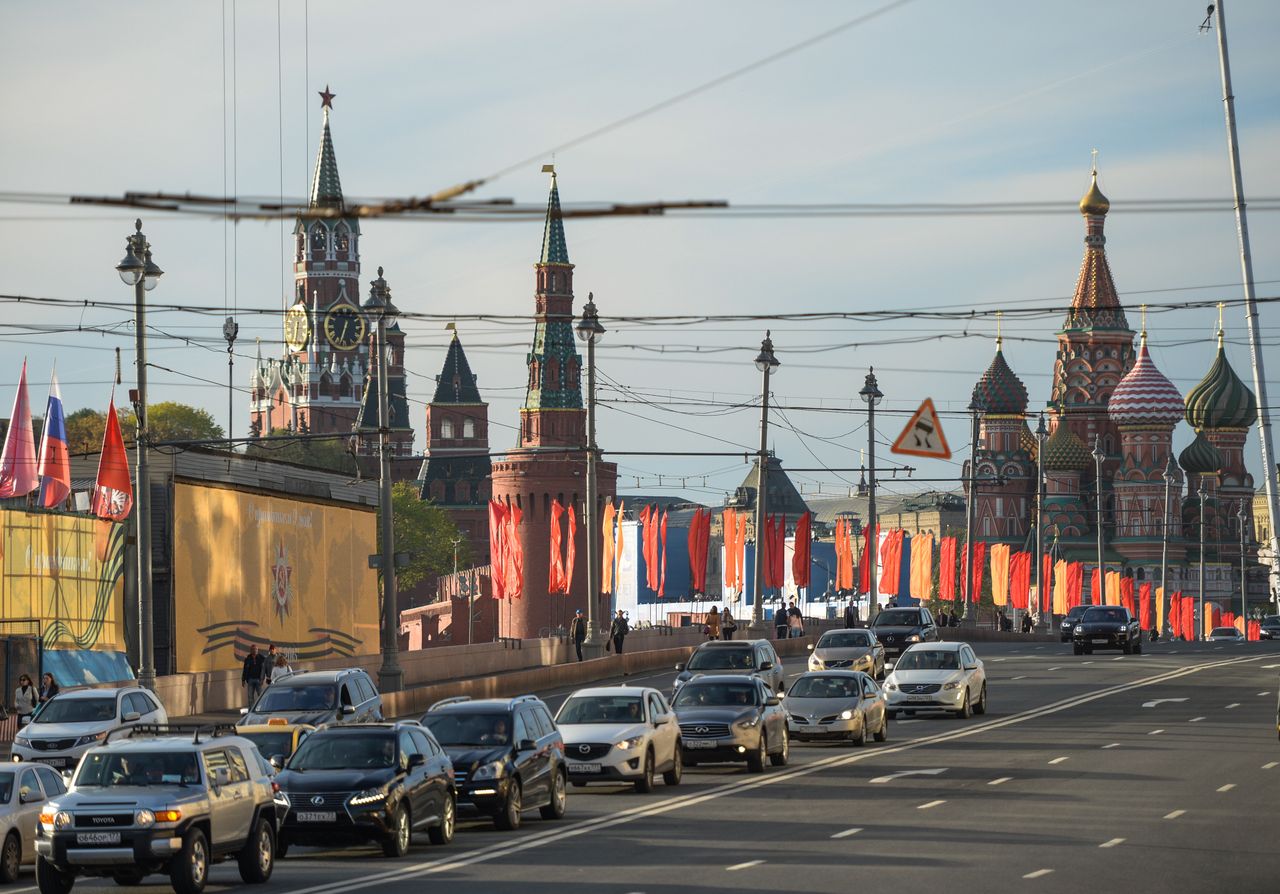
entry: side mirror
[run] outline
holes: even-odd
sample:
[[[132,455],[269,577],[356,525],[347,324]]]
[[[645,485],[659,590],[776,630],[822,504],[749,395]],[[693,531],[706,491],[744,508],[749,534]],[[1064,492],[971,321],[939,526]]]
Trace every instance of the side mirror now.
[[[807,650],[809,651],[813,651],[815,647],[816,646],[812,643],[811,643],[807,645]]]
[[[246,715],[249,713],[249,709],[247,707],[243,707],[239,709],[240,716],[241,715]]]
[[[418,767],[424,766],[426,762],[426,756],[420,753],[415,753],[408,756],[408,768],[411,770]]]
[[[774,666],[774,662],[766,660],[761,663],[759,669],[762,671],[766,671],[771,670]]]
[[[220,787],[230,784],[231,778],[229,769],[225,767],[220,767],[214,770],[214,777],[213,781],[215,786]]]
[[[141,716],[139,712],[135,711],[130,711],[122,714],[122,721],[127,723],[139,721]]]
[[[277,771],[281,770],[283,768],[284,760],[284,756],[280,754],[274,754],[267,760],[270,766]]]
[[[522,739],[517,745],[517,751],[520,752],[531,751],[536,750],[537,746],[535,741],[531,739]]]
[[[678,672],[682,672],[686,669],[686,665],[683,663],[677,663],[673,668]]]
[[[28,787],[23,787],[20,791],[20,803],[27,804],[39,800],[39,796]]]
[[[354,715],[356,712],[355,706],[351,705],[342,705],[340,712],[341,715],[346,716]]]
[[[886,674],[892,672],[896,665],[892,662],[886,662],[884,666],[884,671]]]
[[[975,664],[966,664],[964,667],[965,670],[976,670],[979,666]]]
[[[767,706],[777,706],[781,704],[781,700],[778,696],[774,695],[767,698],[765,704]]]

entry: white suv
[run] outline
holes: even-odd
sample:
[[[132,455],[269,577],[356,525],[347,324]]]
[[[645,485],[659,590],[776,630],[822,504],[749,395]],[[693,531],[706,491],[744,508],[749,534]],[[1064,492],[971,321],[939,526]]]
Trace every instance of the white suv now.
[[[87,689],[64,692],[40,706],[29,723],[13,738],[12,755],[15,760],[42,762],[60,770],[74,770],[83,753],[105,740],[109,731],[133,723],[166,723],[168,719],[165,711],[153,694],[142,688],[131,687],[116,689]]]
[[[657,689],[620,686],[583,689],[572,694],[561,707],[555,719],[563,738],[569,781],[577,787],[592,782],[632,783],[637,791],[648,792],[653,789],[655,773],[661,772],[666,785],[677,785],[681,780],[683,768],[679,726],[673,710]]]

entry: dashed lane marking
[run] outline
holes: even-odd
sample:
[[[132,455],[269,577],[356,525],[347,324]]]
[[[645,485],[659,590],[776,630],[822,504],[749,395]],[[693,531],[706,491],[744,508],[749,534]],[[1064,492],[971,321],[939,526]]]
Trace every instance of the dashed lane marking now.
[[[1122,843],[1127,839],[1124,838],[1114,838],[1099,845],[1099,848],[1112,848]]]
[[[1062,666],[1054,666],[1054,667],[1047,668],[1049,672],[1060,670]]]
[[[1216,791],[1219,793],[1223,793],[1228,792],[1235,788],[1237,784],[1231,783],[1219,787]]]
[[[996,779],[992,780],[987,784],[991,786],[1000,785],[1013,779],[1013,777],[1001,777]]]
[[[1186,811],[1182,809],[1178,809],[1171,812],[1165,815],[1163,819],[1169,820],[1178,818],[1186,813]]]
[[[1025,679],[1027,675],[1019,675],[1011,678],[1011,680],[1015,680],[1013,681]]]
[[[1267,770],[1275,768],[1279,764],[1275,761],[1271,761],[1261,767],[1261,769]]]
[[[833,839],[841,839],[855,835],[863,830],[859,827],[855,827],[841,831],[830,836]]]
[[[1280,664],[1270,664],[1266,665],[1260,665],[1261,669],[1273,669],[1280,668]]]
[[[1257,696],[1262,697],[1264,697],[1270,695],[1270,691],[1262,691],[1257,693]]]
[[[1103,749],[1110,749],[1120,747],[1121,743],[1112,743],[1102,746]]]
[[[1207,718],[1203,716],[1200,716],[1192,718],[1187,722],[1198,722],[1202,721]]]
[[[1070,759],[1066,756],[1060,756],[1049,761],[1048,763],[1051,765],[1057,765]]]
[[[935,776],[944,773],[949,768],[933,768],[931,769],[918,769],[901,771],[881,776],[875,777],[869,780],[871,784],[885,784],[899,778],[918,775]]]
[[[758,859],[733,865],[726,867],[726,871],[737,871],[754,867],[762,864],[766,861]]]
[[[1083,665],[1090,665],[1094,663],[1091,659],[1090,661],[1084,661],[1080,663]]]
[[[1156,729],[1149,732],[1148,735],[1156,735],[1161,734],[1165,731],[1162,729]]]
[[[1118,656],[1112,659],[1114,661],[1120,661],[1124,660],[1124,656],[1122,655],[1123,656]]]
[[[946,803],[946,800],[934,800],[918,806],[917,809],[929,809]]]
[[[1034,879],[1053,873],[1054,869],[1044,868],[1028,873],[1023,876],[1024,879]]]
[[[1232,703],[1225,706],[1225,709],[1233,709],[1239,707],[1241,703]]]

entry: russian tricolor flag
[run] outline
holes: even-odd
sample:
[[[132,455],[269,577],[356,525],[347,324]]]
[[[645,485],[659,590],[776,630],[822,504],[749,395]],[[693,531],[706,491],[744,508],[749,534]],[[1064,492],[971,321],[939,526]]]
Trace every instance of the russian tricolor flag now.
[[[62,505],[70,494],[70,469],[64,411],[55,371],[52,376],[39,457],[38,470],[40,481],[39,504],[47,509]]]

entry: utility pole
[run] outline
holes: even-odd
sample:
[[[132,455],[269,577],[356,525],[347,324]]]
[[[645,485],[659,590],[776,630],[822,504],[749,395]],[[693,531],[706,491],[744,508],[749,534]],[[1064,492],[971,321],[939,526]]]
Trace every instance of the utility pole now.
[[[1247,641],[1248,633],[1248,609],[1247,586],[1246,545],[1247,515],[1245,509],[1245,501],[1242,497],[1239,508],[1238,517],[1240,532],[1240,558],[1241,592],[1241,615],[1244,619],[1244,632]]]
[[[1105,455],[1101,447],[1100,435],[1095,435],[1095,441],[1092,453],[1095,463],[1096,518],[1097,534],[1096,539],[1099,588],[1099,605],[1106,604],[1106,571],[1104,557],[1102,466]],[[1091,596],[1086,596],[1083,600],[1085,604],[1092,604]]]
[[[466,599],[467,607],[468,632],[467,645],[473,644],[473,595],[469,584],[465,587],[461,586],[457,576],[458,571],[457,562],[457,550],[462,541],[462,537],[456,537],[451,540],[453,551],[453,570],[452,574],[453,584]]]
[[[876,501],[875,455],[875,409],[883,398],[872,368],[870,368],[859,395],[868,408],[868,495],[867,546],[862,557],[862,563],[870,562],[868,578],[868,602],[866,619],[869,623],[873,616],[872,610],[878,603],[877,593],[878,569],[878,523]]]
[[[1047,631],[1052,632],[1053,621],[1051,600],[1046,611],[1045,586],[1043,567],[1043,530],[1045,491],[1044,466],[1044,446],[1047,435],[1044,413],[1040,412],[1035,435],[1037,446],[1037,486],[1035,524],[1036,536],[1035,554],[1038,609]]]
[[[768,423],[769,387],[771,373],[780,365],[774,353],[770,334],[768,330],[762,342],[760,352],[755,359],[755,365],[762,374],[761,420],[760,425],[760,443],[757,459],[757,485],[755,523],[755,545],[753,558],[752,613],[752,624],[758,635],[762,635],[763,619],[764,561],[768,468],[767,441]]]
[[[1272,520],[1270,549],[1272,558],[1270,578],[1272,590],[1280,585],[1280,496],[1277,492],[1277,472],[1270,420],[1270,405],[1268,400],[1253,274],[1246,207],[1243,188],[1226,31],[1225,15],[1222,0],[1215,3],[1218,16],[1217,33],[1228,145],[1231,167],[1235,210],[1243,278],[1246,318],[1252,365],[1254,392],[1257,400],[1262,472],[1268,508]],[[1210,18],[1215,8],[1211,6],[1209,12]]]
[[[966,513],[966,554],[964,579],[962,583],[961,596],[963,607],[962,620],[966,622],[976,618],[977,613],[975,608],[971,619],[970,602],[976,604],[980,594],[970,594],[975,576],[973,567],[974,559],[974,540],[976,524],[976,453],[978,448],[979,428],[979,415],[983,408],[975,394],[968,408],[971,415],[971,455],[969,467]]]
[[[238,335],[238,324],[232,316],[228,316],[225,321],[222,330],[224,338],[227,343],[228,367],[228,406],[229,412],[227,434],[227,451],[233,450],[234,440],[235,399],[234,384],[234,343]],[[291,399],[291,404],[296,402]]]
[[[1167,580],[1168,564],[1168,551],[1170,531],[1171,497],[1172,486],[1176,475],[1172,451],[1167,458],[1166,466],[1163,473],[1165,484],[1164,506],[1162,532],[1160,614],[1162,621],[1160,633],[1165,636],[1169,631],[1167,622],[1169,601],[1170,597]]]
[[[1205,476],[1200,475],[1199,500],[1200,505],[1199,520],[1199,579],[1198,616],[1193,638],[1197,641],[1203,640],[1205,597],[1205,513],[1207,497],[1205,490]]]
[[[586,497],[584,503],[584,526],[585,530],[587,603],[586,608],[586,636],[583,644],[594,657],[598,639],[598,623],[597,614],[600,598],[600,564],[597,558],[598,500],[596,424],[595,347],[606,331],[599,321],[593,293],[589,292],[587,304],[583,307],[583,316],[575,328],[577,337],[587,345],[587,408]]]

